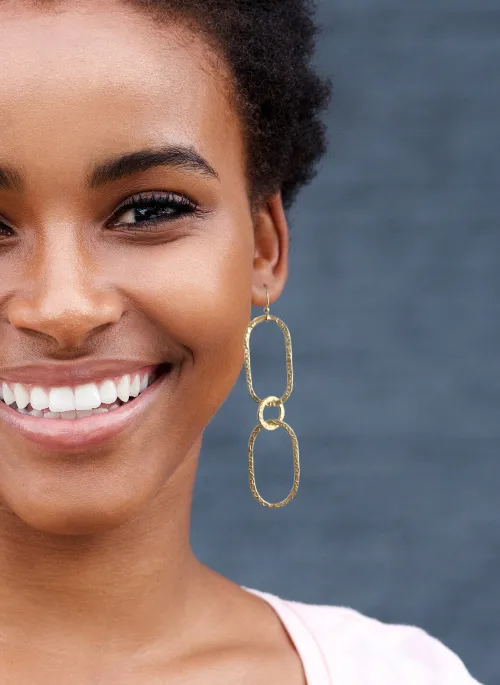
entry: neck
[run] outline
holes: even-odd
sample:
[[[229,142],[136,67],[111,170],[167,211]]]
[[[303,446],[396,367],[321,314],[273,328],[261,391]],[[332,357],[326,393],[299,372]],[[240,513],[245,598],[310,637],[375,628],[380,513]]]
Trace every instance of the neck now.
[[[50,535],[31,528],[9,510],[0,508],[0,634],[3,640],[38,646],[95,654],[96,643],[102,652],[129,653],[159,640],[173,643],[179,632],[179,625],[194,619],[209,585],[206,581],[212,572],[195,558],[189,543],[191,501],[199,448],[197,452],[185,460],[151,502],[137,517],[115,529],[97,534],[76,536]]]

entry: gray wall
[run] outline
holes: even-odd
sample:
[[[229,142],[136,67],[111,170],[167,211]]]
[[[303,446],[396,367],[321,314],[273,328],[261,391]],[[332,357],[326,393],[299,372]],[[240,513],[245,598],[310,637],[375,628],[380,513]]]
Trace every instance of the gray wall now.
[[[239,583],[305,602],[348,605],[385,621],[419,624],[459,653],[473,674],[488,685],[500,682],[500,418],[500,240],[498,229],[500,78],[500,2],[490,0],[323,0],[319,11],[324,30],[318,55],[322,71],[333,76],[336,93],[329,117],[331,149],[314,184],[304,191],[290,217],[293,232],[289,286],[271,311],[285,320],[292,333],[296,387],[286,406],[286,418],[299,436],[301,451],[301,485],[296,499],[282,510],[264,509],[251,497],[247,472],[247,440],[256,422],[256,405],[247,394],[243,373],[228,401],[207,429],[195,491],[192,544],[201,560]],[[256,447],[258,488],[266,499],[283,499],[292,480],[291,447],[285,434],[262,432]],[[260,394],[281,394],[284,381],[284,353],[280,330],[256,330],[252,340],[254,376]]]

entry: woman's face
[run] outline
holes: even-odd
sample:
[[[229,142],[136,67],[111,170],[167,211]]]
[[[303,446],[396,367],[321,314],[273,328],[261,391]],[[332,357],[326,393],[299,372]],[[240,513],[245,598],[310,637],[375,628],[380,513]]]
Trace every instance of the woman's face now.
[[[224,71],[202,38],[177,25],[157,30],[148,18],[115,2],[100,0],[43,14],[16,1],[0,6],[0,167],[10,173],[0,174],[0,379],[27,385],[72,386],[85,382],[40,382],[46,377],[30,365],[78,366],[81,361],[101,362],[86,383],[167,362],[174,368],[151,391],[120,432],[82,447],[77,440],[71,448],[30,438],[6,419],[6,404],[0,413],[0,505],[34,528],[68,535],[109,529],[131,518],[161,490],[183,460],[195,462],[204,428],[228,395],[242,368],[244,333],[254,304],[264,303],[264,282],[275,300],[286,280],[287,233],[279,197],[273,197],[254,227],[249,207],[241,126],[226,89]],[[122,155],[161,148],[156,164],[101,166]],[[147,207],[132,209],[118,206],[141,193]],[[38,419],[45,422],[64,424],[64,419]],[[72,435],[69,421],[65,439]]]

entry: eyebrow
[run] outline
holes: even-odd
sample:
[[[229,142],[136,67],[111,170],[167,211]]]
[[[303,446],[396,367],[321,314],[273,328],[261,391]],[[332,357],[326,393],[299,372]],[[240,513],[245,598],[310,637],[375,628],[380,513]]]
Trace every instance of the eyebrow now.
[[[111,157],[95,165],[86,176],[86,184],[89,189],[96,189],[114,181],[160,166],[176,168],[197,173],[215,178],[220,181],[219,176],[212,166],[191,147],[179,146],[160,146],[147,148]],[[11,190],[21,193],[25,188],[25,178],[21,172],[11,166],[0,166],[0,190]]]

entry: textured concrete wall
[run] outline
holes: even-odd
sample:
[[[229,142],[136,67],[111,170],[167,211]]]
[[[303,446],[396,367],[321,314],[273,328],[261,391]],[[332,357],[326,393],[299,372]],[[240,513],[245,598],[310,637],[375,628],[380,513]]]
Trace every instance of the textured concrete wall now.
[[[198,557],[235,581],[301,601],[349,605],[383,620],[419,624],[459,653],[475,676],[489,685],[500,683],[500,310],[500,240],[498,224],[500,85],[500,2],[490,0],[322,0],[319,14],[324,27],[318,58],[323,72],[332,74],[336,95],[329,117],[331,147],[314,184],[303,193],[290,216],[292,235],[290,283],[272,310],[291,327],[296,387],[287,405],[287,419],[299,435],[302,467],[299,495],[282,510],[266,510],[250,497],[247,470],[247,439],[256,422],[256,407],[246,392],[243,374],[228,401],[207,429],[195,492],[192,538]],[[265,498],[280,499],[288,493],[292,477],[291,449],[287,437],[279,431],[261,434],[255,450],[258,485]],[[281,394],[284,380],[284,353],[280,330],[265,330],[253,335],[254,376],[259,393]]]

